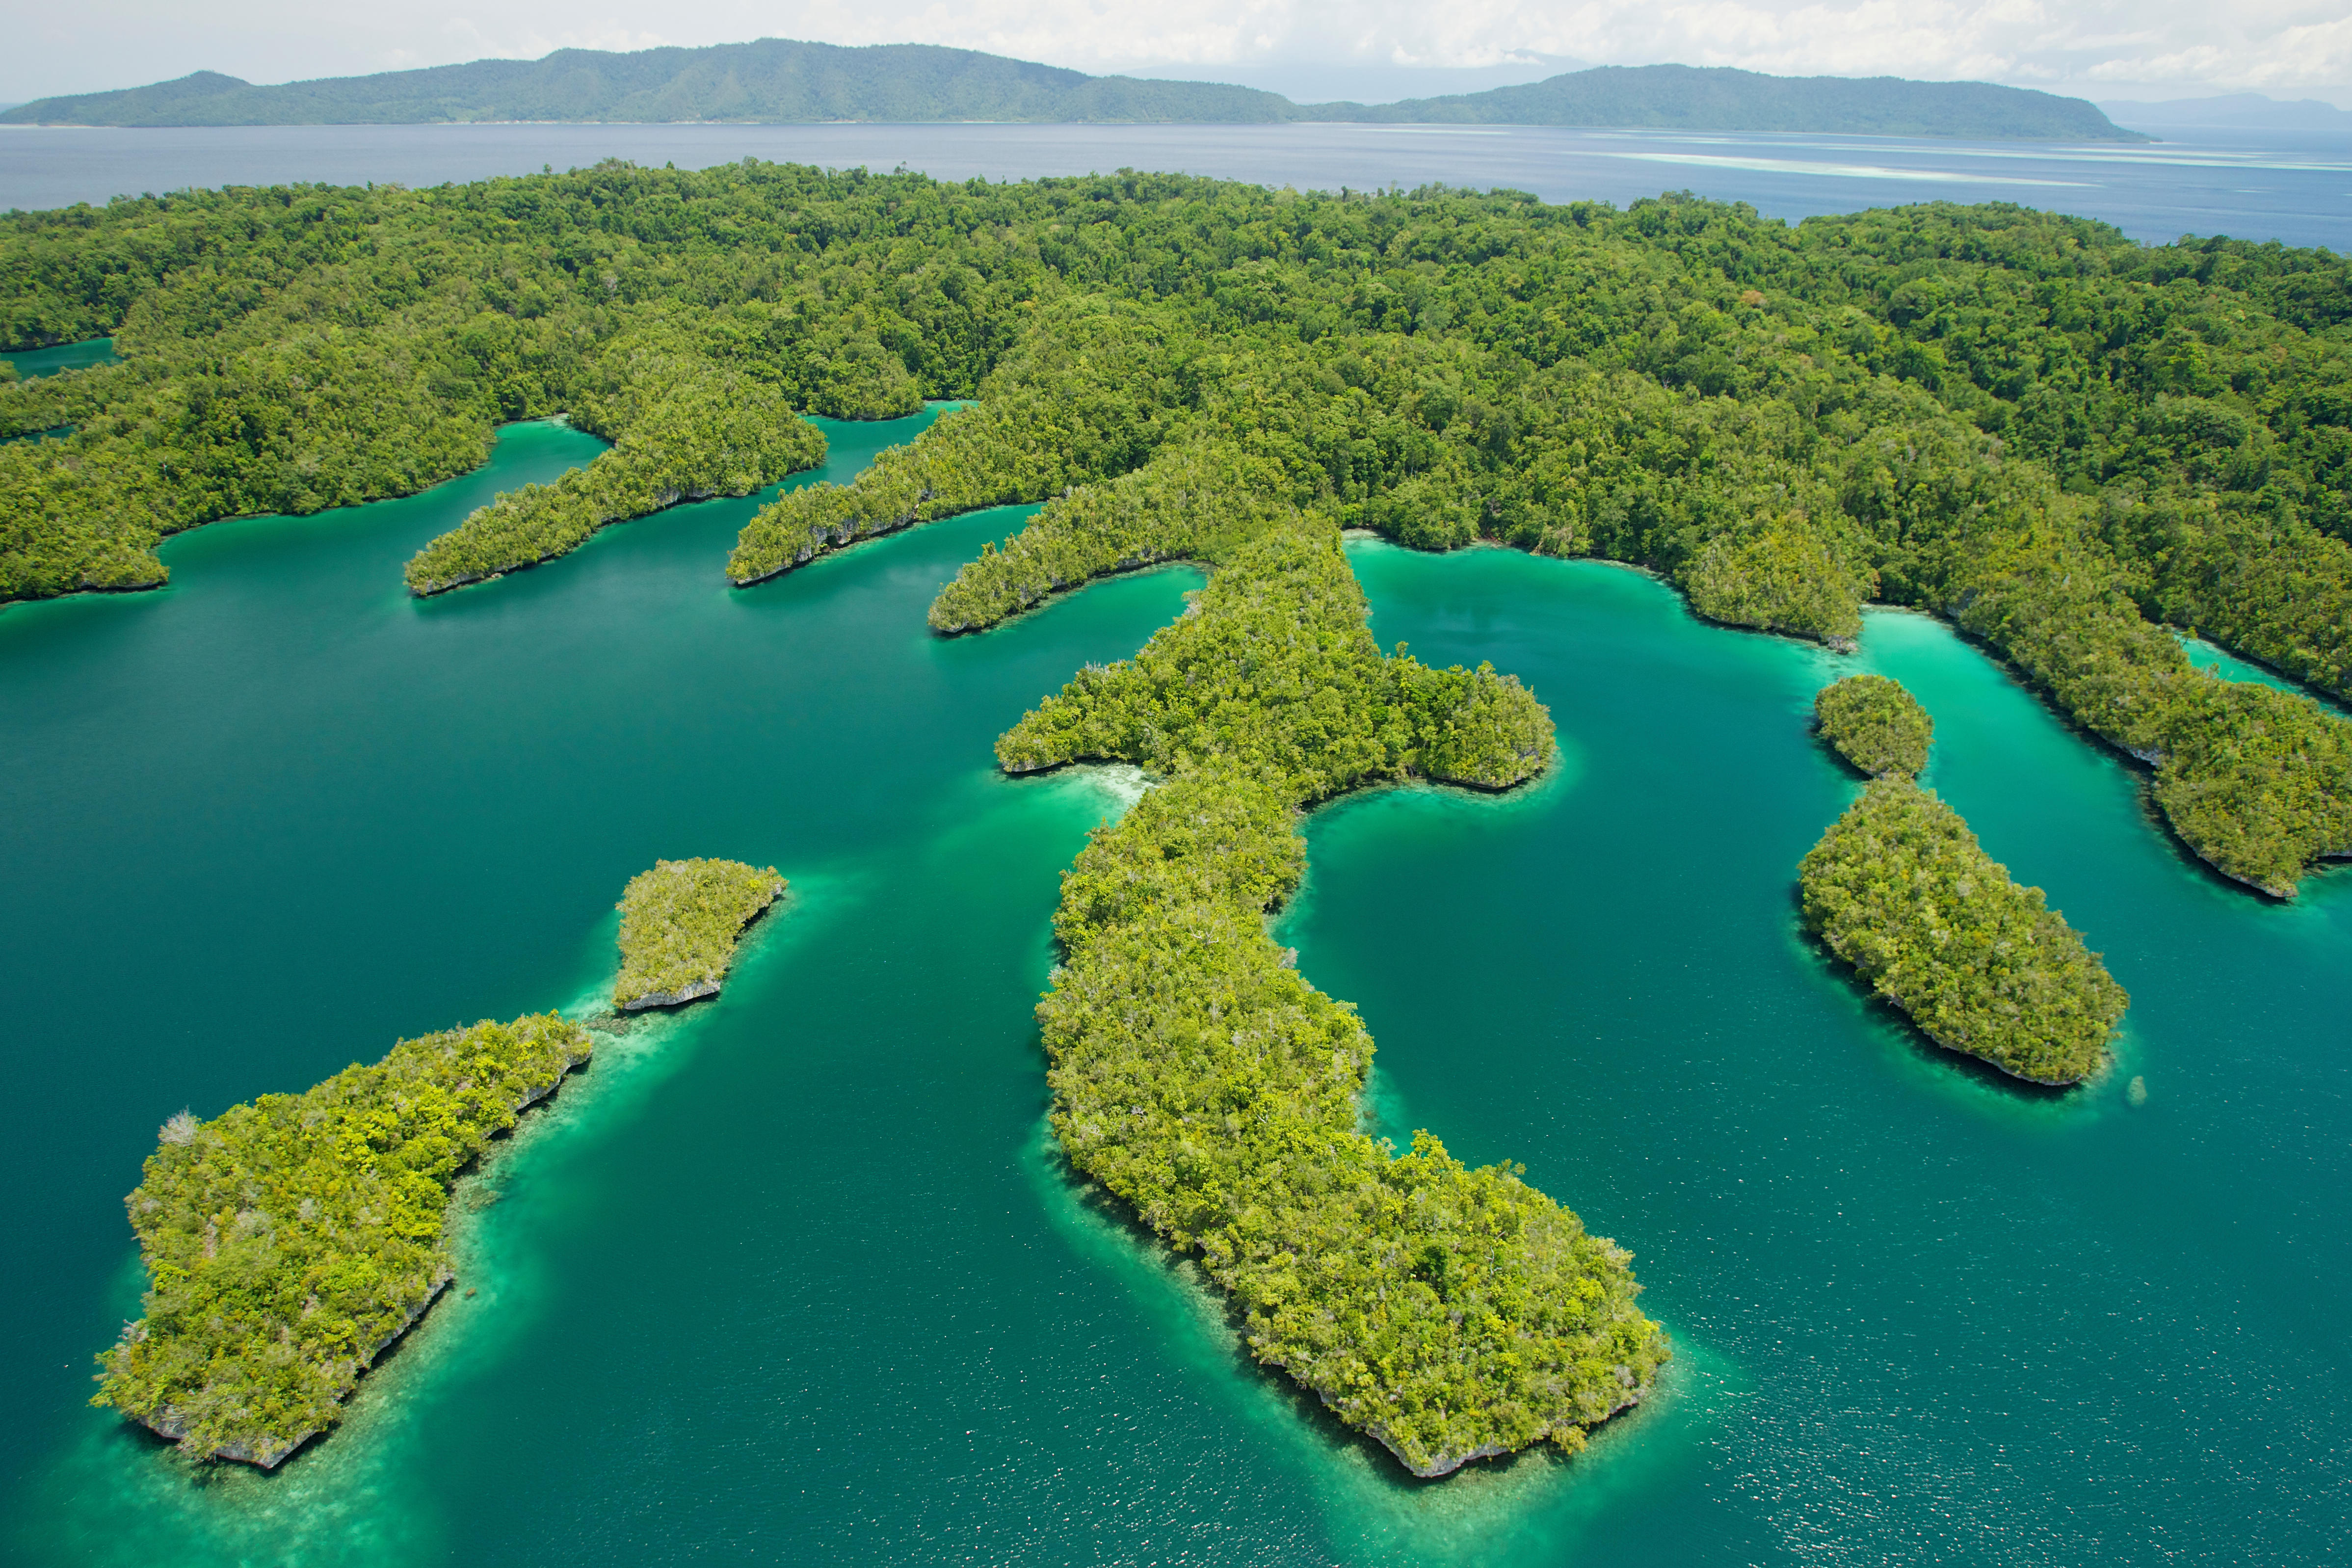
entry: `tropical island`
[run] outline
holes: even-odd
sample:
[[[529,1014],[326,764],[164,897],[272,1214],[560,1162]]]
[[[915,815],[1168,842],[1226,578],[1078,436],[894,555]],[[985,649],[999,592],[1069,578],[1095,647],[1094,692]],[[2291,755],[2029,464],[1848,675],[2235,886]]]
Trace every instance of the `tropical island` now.
[[[268,1094],[204,1121],[184,1110],[166,1121],[127,1206],[150,1281],[141,1316],[104,1354],[95,1403],[137,1420],[196,1460],[237,1460],[270,1470],[342,1418],[342,1404],[377,1357],[420,1321],[456,1277],[447,1235],[456,1181],[593,1054],[591,1027],[552,1011],[404,1039],[374,1065],[353,1065],[300,1094]],[[625,892],[614,1005],[623,1011],[681,1003],[719,991],[741,929],[784,889],[777,874],[728,860],[663,861],[632,879]]]
[[[755,868],[740,861],[698,858],[663,862],[632,879],[619,905],[623,917],[619,936],[622,963],[613,994],[614,1005],[624,1012],[677,1005],[719,993],[742,931],[782,895],[788,885],[773,868]]]
[[[1940,1046],[1989,1062],[2011,1076],[2051,1086],[2080,1082],[2105,1065],[2109,1040],[2129,998],[2038,888],[2021,888],[1981,847],[1959,815],[1913,781],[1926,763],[1933,722],[1900,683],[1880,677],[1856,675],[1824,689],[1815,702],[1823,738],[1874,781],[1802,861],[1800,882],[1805,923],[1832,952]]]
[[[45,99],[0,110],[0,123],[145,126],[441,123],[483,121],[713,122],[1474,123],[2117,142],[2154,140],[2118,127],[2089,101],[1988,83],[1828,77],[1783,78],[1729,68],[1670,65],[1590,68],[1525,86],[1384,104],[1297,104],[1279,94],[1220,83],[1105,77],[970,50],[919,45],[841,46],[765,37],[748,43],[619,52],[563,48],[537,60],[503,59],[262,86],[208,69],[144,87]]]
[[[1532,695],[1494,670],[1435,670],[1374,647],[1338,539],[1356,528],[1423,550],[1493,544],[1645,566],[1718,622],[1841,647],[1874,599],[1946,616],[2078,725],[2147,764],[2152,801],[2184,845],[2226,875],[2285,898],[2321,858],[2352,850],[2352,729],[2308,696],[2197,672],[2174,630],[2192,628],[2328,691],[2345,690],[2352,578],[2352,279],[2330,254],[2210,240],[2142,248],[2103,226],[2004,206],[1926,206],[1782,225],[1692,198],[1551,207],[1513,192],[1308,195],[1145,174],[993,186],[745,163],[699,174],[620,166],[420,192],[313,188],[214,192],[0,218],[0,322],[15,342],[113,338],[120,361],[0,387],[0,435],[72,426],[66,438],[0,447],[0,593],[18,598],[161,582],[160,538],[215,519],[408,493],[474,465],[505,420],[572,416],[616,442],[583,477],[500,499],[420,557],[425,587],[525,564],[703,479],[739,486],[804,456],[794,415],[874,416],[928,399],[973,400],[845,485],[811,485],[761,508],[723,567],[743,587],[891,530],[992,504],[1039,504],[1024,528],[967,563],[930,607],[940,634],[976,633],[1098,576],[1181,558],[1210,570],[1193,609],[1131,661],[1085,670],[999,742],[1010,772],[1118,758],[1165,781],[1080,859],[1056,921],[1066,960],[1042,1007],[1058,1131],[1070,1159],[1233,1294],[1251,1345],[1422,1474],[1583,1430],[1650,1388],[1664,1340],[1636,1310],[1625,1258],[1507,1169],[1466,1170],[1429,1138],[1401,1156],[1355,1131],[1369,1037],[1280,962],[1263,921],[1297,880],[1296,813],[1365,784],[1412,779],[1507,789],[1547,765],[1551,730]],[[1932,1033],[2025,1076],[2062,1080],[2093,1069],[2123,997],[2071,931],[1904,774],[1927,732],[1885,692],[1823,707],[1867,771],[1886,772],[1807,864],[1808,915],[1829,943]],[[767,872],[721,870],[705,929],[631,982],[640,1001],[713,984]],[[1381,1243],[1405,1217],[1433,1229],[1417,1253]]]
[[[1885,677],[1865,674],[1843,678],[1816,694],[1814,708],[1817,727],[1824,739],[1853,766],[1870,777],[1915,776],[1926,768],[1933,736],[1933,719],[1901,683]]]
[[[1306,868],[1297,814],[1353,788],[1405,778],[1505,790],[1543,772],[1555,753],[1549,717],[1523,685],[1489,668],[1436,670],[1378,649],[1333,515],[1315,510],[1274,516],[1217,564],[1192,610],[1127,662],[1086,670],[999,740],[999,762],[1016,774],[1082,761],[1128,761],[1163,777],[1116,826],[1098,830],[1066,879],[1055,927],[1066,957],[1038,1010],[1051,1067],[1054,1128],[1074,1167],[1108,1190],[1232,1296],[1252,1355],[1286,1373],[1423,1478],[1547,1440],[1576,1452],[1588,1428],[1643,1397],[1669,1352],[1664,1332],[1637,1310],[1629,1257],[1504,1164],[1469,1170],[1423,1131],[1404,1154],[1360,1131],[1360,1100],[1374,1046],[1351,1006],[1317,992],[1268,935],[1265,917],[1296,889]]]
[[[1826,946],[1941,1046],[1983,1059],[2015,1077],[2049,1086],[2080,1082],[2105,1065],[2109,1040],[2129,998],[2038,888],[2021,888],[1983,851],[1958,815],[1905,776],[1874,780],[1805,858],[1801,876],[1804,918]]]
[[[126,1201],[150,1282],[140,1318],[105,1355],[97,1402],[142,1423],[194,1459],[236,1459],[270,1469],[341,1418],[341,1405],[374,1358],[415,1323],[455,1277],[444,1226],[457,1176],[592,1053],[586,1028],[551,1013],[453,1029],[400,1042],[376,1065],[354,1065],[301,1094],[269,1094],[201,1122],[184,1110],[164,1124],[140,1185]]]

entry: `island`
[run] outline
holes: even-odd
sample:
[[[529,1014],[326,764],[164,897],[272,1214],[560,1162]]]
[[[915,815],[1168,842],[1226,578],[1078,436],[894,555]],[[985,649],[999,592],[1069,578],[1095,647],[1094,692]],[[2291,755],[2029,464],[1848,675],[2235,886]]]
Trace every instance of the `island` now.
[[[167,1121],[127,1206],[150,1281],[141,1316],[105,1355],[96,1402],[141,1422],[197,1460],[231,1459],[271,1469],[341,1419],[342,1402],[374,1359],[418,1321],[455,1275],[444,1229],[453,1183],[526,1108],[546,1098],[592,1053],[589,1031],[551,1012],[443,1031],[398,1043],[375,1065],[354,1065],[301,1094],[268,1094],[206,1121],[183,1111]]]
[[[1380,650],[1328,510],[1276,515],[1224,555],[1190,610],[1129,661],[1086,669],[999,740],[1000,763],[1017,775],[1090,760],[1134,763],[1159,781],[1116,826],[1098,829],[1066,879],[1055,927],[1064,958],[1038,1010],[1050,1066],[1053,1128],[1073,1167],[1111,1194],[1232,1297],[1248,1352],[1311,1390],[1343,1423],[1380,1441],[1415,1476],[1433,1477],[1545,1440],[1574,1453],[1591,1427],[1645,1397],[1670,1350],[1663,1331],[1637,1310],[1630,1257],[1505,1164],[1468,1169],[1425,1131],[1403,1152],[1362,1132],[1361,1097],[1374,1044],[1351,1007],[1314,989],[1266,931],[1265,917],[1299,885],[1307,856],[1296,825],[1301,811],[1365,785],[1417,779],[1503,791],[1542,773],[1556,754],[1549,716],[1526,687],[1489,668],[1437,669]]]
[[[1521,124],[2109,142],[2154,140],[2118,127],[2089,101],[1986,82],[1770,76],[1735,69],[1670,65],[1591,68],[1521,87],[1370,106],[1349,102],[1300,105],[1275,93],[1222,83],[1105,77],[974,51],[922,45],[841,46],[764,37],[746,43],[614,52],[564,47],[533,61],[501,59],[262,86],[209,69],[140,88],[47,98],[0,111],[0,123],[152,126],[542,121],[649,122],[1079,122],[1272,123],[1290,121]]]
[[[417,1322],[455,1278],[447,1234],[455,1182],[592,1055],[591,1027],[552,1011],[404,1039],[375,1065],[355,1065],[299,1094],[268,1094],[205,1121],[184,1110],[166,1122],[127,1205],[150,1281],[140,1319],[102,1355],[98,1404],[141,1422],[195,1460],[237,1460],[270,1470],[341,1419],[343,1402],[375,1359]],[[785,890],[777,872],[721,859],[665,861],[632,879],[625,893],[614,1006],[624,1011],[678,1004],[719,991],[741,929]]]
[[[0,443],[0,600],[162,584],[161,538],[223,517],[320,510],[416,490],[479,464],[500,420],[564,416],[618,443],[584,473],[499,498],[411,563],[411,588],[425,593],[550,558],[604,521],[707,490],[738,490],[817,458],[806,415],[869,418],[938,399],[971,402],[845,485],[809,484],[758,510],[724,567],[743,587],[890,531],[985,506],[1040,505],[1031,524],[967,565],[932,624],[948,632],[1178,550],[1213,563],[1278,509],[1328,503],[1342,524],[1429,551],[1489,543],[1653,570],[1713,621],[1847,647],[1872,601],[1938,615],[2008,665],[2070,722],[2147,768],[2155,811],[2186,852],[2245,887],[2287,899],[2322,861],[2352,855],[2352,721],[2317,698],[2352,696],[2352,502],[2341,455],[2352,439],[2352,260],[2219,239],[2140,247],[2107,226],[2005,205],[1933,205],[1779,223],[1694,197],[1549,206],[1515,192],[1297,193],[1161,174],[988,184],[746,163],[698,172],[623,166],[437,188],[236,191],[115,202],[101,212],[0,215],[0,339],[20,343],[111,339],[121,361],[0,385],[0,437],[64,430],[56,439]],[[2176,635],[2193,630],[2310,687],[2314,696],[2197,671]],[[328,347],[311,323],[320,289],[372,302]]]
[[[788,883],[772,868],[758,868],[729,859],[663,860],[630,880],[619,907],[623,916],[619,937],[623,963],[613,992],[614,1005],[624,1012],[677,1005],[720,992],[742,930],[783,894]]]
[[[1926,768],[1933,736],[1933,719],[1901,683],[1888,678],[1866,674],[1845,677],[1817,693],[1814,708],[1818,731],[1845,760],[1861,772],[1874,777],[1915,776]]]
[[[1800,879],[1804,923],[1830,951],[1938,1045],[1990,1063],[2013,1077],[2050,1087],[2081,1082],[2106,1065],[2110,1037],[2128,1006],[2128,995],[2038,888],[2021,887],[1983,849],[1958,814],[1912,780],[1926,763],[1932,721],[1906,689],[1886,678],[1857,675],[1826,689],[1816,700],[1823,737],[1874,781],[1802,861]]]
[[[1716,622],[1847,647],[1874,601],[1939,616],[2009,667],[2074,725],[2145,767],[2155,813],[2185,852],[2244,887],[2288,899],[2322,862],[2352,855],[2352,722],[2324,699],[2352,697],[2352,262],[2327,252],[2207,238],[2142,247],[2105,225],[2003,205],[1930,205],[1776,223],[1744,207],[1671,195],[1622,210],[1504,192],[1301,193],[1160,174],[989,184],[745,162],[698,172],[623,165],[417,191],[319,187],[184,194],[61,214],[0,214],[0,338],[16,344],[111,339],[121,361],[0,385],[0,437],[65,430],[52,440],[0,442],[0,599],[153,586],[170,576],[154,547],[175,531],[255,512],[306,513],[419,489],[479,464],[501,420],[564,416],[618,443],[584,473],[499,498],[412,563],[411,587],[427,593],[550,558],[604,521],[696,494],[753,487],[817,456],[803,415],[865,418],[936,400],[973,401],[845,485],[809,484],[758,509],[724,567],[744,587],[891,531],[990,505],[1039,506],[1034,520],[967,564],[932,624],[952,633],[1099,576],[1187,553],[1214,566],[1283,509],[1309,507],[1413,549],[1498,545],[1652,570]],[[2309,693],[2200,673],[2179,646],[2189,630],[2272,666]],[[358,301],[331,342],[314,325],[326,298]]]

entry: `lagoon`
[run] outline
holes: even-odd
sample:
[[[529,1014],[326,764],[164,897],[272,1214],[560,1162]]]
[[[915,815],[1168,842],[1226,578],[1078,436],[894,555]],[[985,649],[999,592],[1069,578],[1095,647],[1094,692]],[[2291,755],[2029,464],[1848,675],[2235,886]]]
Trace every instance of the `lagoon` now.
[[[988,635],[940,641],[922,623],[935,587],[1025,509],[961,518],[860,547],[745,593],[719,572],[751,500],[703,502],[607,530],[570,558],[427,603],[404,595],[400,563],[492,492],[593,458],[592,438],[536,424],[507,430],[488,468],[419,497],[319,516],[221,523],[173,540],[166,591],[9,606],[0,626],[0,972],[14,1000],[5,1241],[20,1287],[0,1300],[0,1394],[9,1415],[0,1551],[25,1563],[635,1563],[669,1559],[1316,1563],[2318,1562],[2352,1534],[2352,1386],[2341,1302],[2352,1282],[2352,1118],[2340,988],[2352,965],[2352,872],[2317,876],[2295,905],[2264,903],[2202,871],[2150,821],[2134,770],[2074,733],[1937,622],[1873,611],[1857,657],[1705,625],[1643,574],[1485,548],[1433,558],[1369,542],[1352,548],[1382,642],[1520,673],[1553,708],[1565,755],[1553,775],[1509,797],[1401,788],[1350,797],[1309,820],[1310,880],[1280,928],[1316,985],[1358,1004],[1381,1047],[1370,1113],[1388,1131],[1427,1126],[1473,1163],[1505,1157],[1628,1248],[1679,1353],[1664,1392],[1571,1463],[1538,1455],[1419,1485],[1242,1358],[1208,1296],[1067,1183],[1047,1131],[1034,1022],[1060,870],[1134,785],[1118,771],[1001,778],[992,740],[1080,664],[1131,653],[1200,581],[1184,568],[1104,582]],[[614,1044],[468,1192],[460,1287],[363,1386],[350,1424],[278,1474],[191,1479],[152,1442],[82,1400],[90,1356],[136,1309],[137,1259],[119,1205],[164,1117],[303,1085],[425,1028],[592,998],[610,980],[620,888],[658,857],[773,863],[793,893],[751,937],[722,997]],[[2021,881],[2044,887],[2135,997],[2115,1072],[2072,1095],[2032,1092],[1926,1045],[1831,969],[1796,927],[1794,867],[1856,786],[1806,731],[1813,690],[1854,668],[1902,679],[1937,719],[1933,786]],[[828,427],[841,478],[921,423]]]

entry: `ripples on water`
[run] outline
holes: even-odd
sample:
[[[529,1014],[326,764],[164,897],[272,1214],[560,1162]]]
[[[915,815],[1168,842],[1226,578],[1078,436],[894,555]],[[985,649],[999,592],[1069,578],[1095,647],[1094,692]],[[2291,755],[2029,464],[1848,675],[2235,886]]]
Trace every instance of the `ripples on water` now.
[[[1605,200],[1622,205],[1666,188],[1686,188],[1787,219],[1918,201],[2011,201],[2105,219],[2141,241],[2168,242],[2188,232],[2352,249],[2352,136],[2316,132],[2185,131],[2165,143],[2070,145],[1790,134],[1749,135],[1528,127],[929,125],[497,125],[133,129],[0,127],[0,207],[38,208],[190,186],[306,181],[428,184],[584,166],[609,156],[697,169],[749,156],[831,166],[908,167],[945,179],[1013,179],[1140,167],[1322,189],[1447,184],[1524,189],[1549,201]]]

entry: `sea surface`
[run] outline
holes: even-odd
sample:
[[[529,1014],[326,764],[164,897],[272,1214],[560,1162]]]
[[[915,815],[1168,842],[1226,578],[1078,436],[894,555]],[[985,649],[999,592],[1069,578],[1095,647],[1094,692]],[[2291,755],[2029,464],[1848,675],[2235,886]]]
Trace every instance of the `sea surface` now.
[[[1551,775],[1499,799],[1418,787],[1358,795],[1309,818],[1310,879],[1278,929],[1317,985],[1359,1005],[1381,1047],[1367,1114],[1393,1134],[1428,1127],[1468,1161],[1507,1160],[1627,1248],[1677,1352],[1658,1394],[1570,1462],[1541,1451],[1425,1485],[1244,1358],[1211,1295],[1071,1184],[1052,1148],[1034,1021],[1060,870],[1139,786],[1124,769],[1001,777],[992,740],[1084,662],[1122,658],[1181,610],[1189,569],[1105,581],[985,636],[934,639],[922,616],[935,588],[1024,510],[974,514],[860,547],[745,592],[720,567],[752,500],[700,503],[610,529],[567,560],[425,603],[402,592],[402,561],[493,492],[591,458],[597,443],[556,425],[510,426],[486,469],[418,497],[318,516],[224,522],[168,542],[169,588],[0,610],[0,963],[7,1136],[0,1141],[0,1560],[31,1568],[866,1563],[1537,1565],[2327,1563],[2352,1549],[2352,1120],[2344,985],[2352,970],[2352,870],[2316,877],[2297,903],[2269,903],[2201,871],[2150,821],[2139,773],[2073,731],[1939,622],[1874,611],[1855,657],[1702,624],[1657,580],[1601,563],[1354,547],[1383,643],[1519,673],[1552,708],[1564,754]],[[592,1008],[610,981],[621,887],[662,856],[773,863],[793,890],[752,934],[722,997],[599,1046],[596,1059],[464,1190],[458,1287],[362,1384],[347,1424],[274,1475],[200,1472],[87,1399],[93,1356],[136,1311],[142,1273],[121,1205],[166,1117],[306,1086],[408,1034],[553,1005]],[[1858,668],[1901,678],[1937,721],[1928,783],[2101,949],[2134,1002],[2113,1071],[2068,1094],[2026,1089],[1927,1044],[1829,965],[1798,929],[1794,867],[1859,786],[1807,732],[1815,689]],[[923,422],[829,428],[838,479]]]
[[[1,354],[22,379],[31,379],[82,368],[116,362],[111,338],[99,338],[39,349],[19,350]]]
[[[2195,233],[2352,250],[2352,135],[2319,131],[2167,130],[2164,142],[2071,144],[1790,134],[1702,133],[1522,127],[1309,124],[1254,126],[925,125],[621,125],[517,124],[153,129],[0,127],[0,208],[39,209],[179,188],[295,182],[436,184],[586,166],[608,157],[695,169],[749,157],[838,167],[908,168],[953,181],[1165,169],[1307,189],[1414,187],[1430,183],[1526,190],[1551,202],[1601,199],[1620,205],[1684,188],[1786,219],[1923,201],[2008,202],[2097,217],[2147,243]]]

